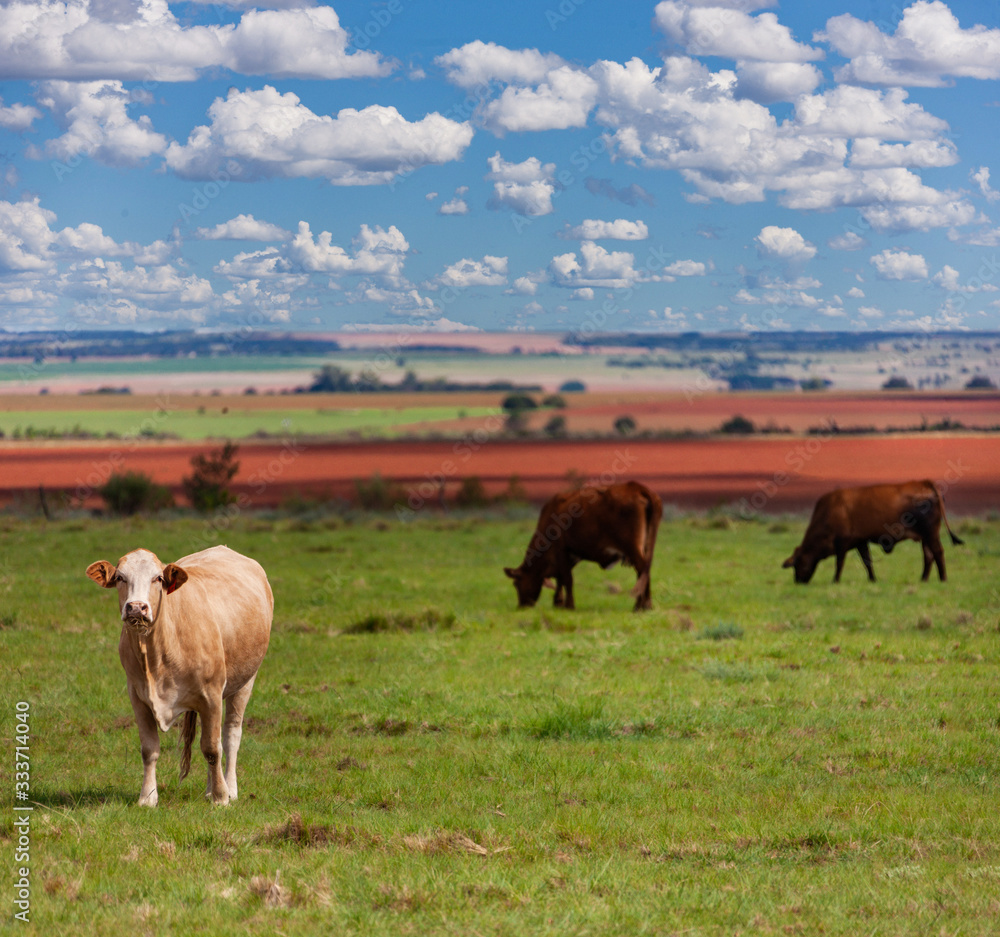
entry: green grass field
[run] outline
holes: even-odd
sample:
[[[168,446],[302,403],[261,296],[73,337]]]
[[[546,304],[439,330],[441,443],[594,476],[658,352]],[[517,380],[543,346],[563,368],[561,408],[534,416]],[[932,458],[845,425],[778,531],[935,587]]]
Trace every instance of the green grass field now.
[[[666,520],[660,534],[650,614],[631,614],[631,571],[580,565],[576,578],[577,613],[545,606],[519,612],[501,566],[519,563],[535,514],[525,509],[509,515],[426,516],[406,525],[384,517],[244,516],[222,525],[198,519],[37,521],[0,517],[0,695],[5,745],[0,772],[0,848],[14,856],[14,740],[17,703],[30,705],[30,917],[36,933],[458,935],[996,934],[1000,911],[1000,712],[997,693],[1000,521],[967,519],[956,524],[967,545],[947,548],[950,582],[920,584],[919,548],[910,542],[875,560],[879,583],[867,584],[859,559],[850,557],[841,585],[832,584],[832,559],[802,588],[780,564],[801,537],[804,518],[735,524],[723,517],[687,516]],[[138,740],[117,655],[117,602],[83,576],[87,563],[145,545],[167,561],[219,541],[262,561],[277,597],[272,642],[250,703],[240,756],[240,800],[218,809],[203,800],[204,764],[196,748],[190,778],[177,782],[176,731],[164,740],[158,808],[137,808],[141,769]],[[8,860],[3,915],[12,916],[16,865]]]
[[[498,413],[493,407],[432,406],[396,408],[369,406],[350,409],[244,409],[228,405],[225,412],[217,405],[208,404],[202,413],[192,409],[176,409],[161,414],[155,411],[117,409],[0,411],[0,428],[9,439],[34,435],[87,433],[102,436],[110,432],[120,436],[133,437],[148,431],[190,440],[212,438],[242,439],[261,433],[284,437],[290,435],[334,435],[354,433],[367,437],[390,438],[400,434],[416,434],[433,429],[432,424],[468,417],[481,417]]]

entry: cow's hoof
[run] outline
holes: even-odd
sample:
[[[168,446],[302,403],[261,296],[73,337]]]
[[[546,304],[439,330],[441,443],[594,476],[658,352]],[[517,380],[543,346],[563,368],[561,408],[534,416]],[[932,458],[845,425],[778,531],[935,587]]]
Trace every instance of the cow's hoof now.
[[[138,806],[151,807],[156,807],[158,803],[158,794],[156,790],[147,795],[140,795],[138,802]]]

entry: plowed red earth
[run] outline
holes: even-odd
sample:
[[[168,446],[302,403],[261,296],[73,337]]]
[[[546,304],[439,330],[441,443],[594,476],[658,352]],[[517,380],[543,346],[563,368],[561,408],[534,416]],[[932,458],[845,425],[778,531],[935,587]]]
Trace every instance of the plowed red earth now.
[[[375,473],[400,485],[400,503],[418,509],[438,503],[441,483],[450,500],[464,477],[479,476],[490,494],[498,494],[515,475],[533,501],[567,488],[569,475],[600,483],[629,478],[644,481],[680,508],[705,508],[735,502],[747,510],[774,512],[808,509],[819,495],[833,487],[926,478],[937,481],[945,492],[949,511],[973,514],[1000,508],[1000,435],[919,434],[881,437],[799,436],[653,441],[477,441],[472,435],[461,441],[402,441],[370,443],[244,443],[239,450],[240,470],[234,487],[245,507],[276,507],[294,496],[313,499],[354,498],[356,480],[369,480]],[[197,444],[154,443],[109,445],[9,444],[0,449],[0,504],[37,502],[39,485],[51,492],[62,491],[84,506],[97,507],[102,503],[95,490],[114,472],[139,471],[170,487],[181,502],[180,481],[190,470],[190,457],[211,447]]]

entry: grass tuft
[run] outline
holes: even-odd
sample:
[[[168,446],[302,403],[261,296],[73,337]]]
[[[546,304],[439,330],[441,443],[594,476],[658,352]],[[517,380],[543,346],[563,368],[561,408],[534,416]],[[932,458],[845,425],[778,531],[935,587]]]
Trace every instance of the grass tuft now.
[[[450,630],[457,624],[457,618],[453,612],[442,612],[432,608],[428,608],[416,613],[394,612],[374,612],[342,629],[341,634],[367,634],[391,632],[406,632]]]
[[[728,640],[741,640],[744,636],[744,629],[734,623],[725,623],[721,622],[716,626],[707,626],[700,631],[698,635],[698,640],[713,640],[717,641]]]

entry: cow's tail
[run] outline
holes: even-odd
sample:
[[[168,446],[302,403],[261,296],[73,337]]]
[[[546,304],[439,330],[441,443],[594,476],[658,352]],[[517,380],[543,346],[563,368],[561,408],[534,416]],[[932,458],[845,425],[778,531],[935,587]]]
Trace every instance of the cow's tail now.
[[[181,737],[182,751],[180,765],[180,780],[184,779],[189,772],[191,761],[191,750],[196,732],[197,722],[197,713],[193,711],[187,711],[184,716],[181,731]]]
[[[944,501],[936,485],[931,481],[932,487],[937,495],[941,511],[941,515],[952,542],[955,545],[963,545],[964,541],[957,536],[951,529],[946,516]]]
[[[657,496],[651,492],[646,495],[645,501],[644,524],[644,535],[642,548],[643,556],[646,560],[646,570],[639,577],[635,586],[631,591],[632,597],[637,597],[645,592],[650,579],[649,568],[652,561],[659,526],[662,515],[662,504]]]

